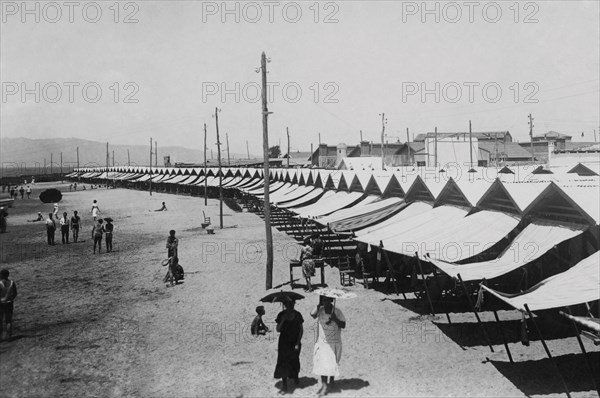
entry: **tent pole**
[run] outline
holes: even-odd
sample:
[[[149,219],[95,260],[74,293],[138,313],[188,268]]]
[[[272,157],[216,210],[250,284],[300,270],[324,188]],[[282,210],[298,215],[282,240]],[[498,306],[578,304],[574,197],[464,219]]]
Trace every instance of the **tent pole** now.
[[[591,376],[592,382],[600,398],[600,390],[597,385],[595,381],[593,368],[590,363],[588,355],[582,340],[580,336],[580,332],[578,327],[576,323],[571,319],[569,319],[576,333],[575,335],[581,350],[584,356],[585,361]],[[567,314],[572,315],[569,305],[565,307]]]
[[[506,349],[509,360],[512,363],[514,363],[508,344],[504,334],[503,329],[501,324],[496,310],[494,308],[493,312],[497,323],[498,329],[499,330],[503,340],[503,343]]]
[[[439,281],[436,271],[435,267],[433,271],[434,279],[438,287],[440,290],[440,297],[442,305],[443,311],[445,312],[449,324],[452,324],[449,314],[447,310],[445,301],[443,300],[442,293],[442,287],[440,282]]]
[[[392,272],[392,265],[388,255],[386,251],[384,251],[383,247],[383,243],[381,240],[380,243],[381,257],[385,260],[386,264],[387,271],[388,277],[391,281],[394,287],[395,293],[397,296],[398,294],[398,289],[397,284]],[[402,292],[405,299],[406,299],[404,292]]]
[[[475,308],[473,304],[470,296],[468,290],[467,290],[465,285],[460,274],[457,274],[457,276],[463,289],[470,307],[474,314],[477,320],[478,324],[479,324],[486,339],[491,352],[495,352],[494,351],[491,341],[483,323],[482,323],[478,313]]]
[[[422,278],[425,291],[432,315],[436,316],[434,309],[430,295],[428,290],[427,283],[425,277],[420,259],[417,252],[415,252],[415,256],[417,260],[417,262]]]
[[[564,379],[557,364],[548,347],[534,318],[532,313],[529,308],[527,304],[524,304],[524,307],[528,314],[530,319],[534,325],[535,328],[538,335],[539,336],[544,349],[548,357],[551,361],[555,368],[560,378],[564,388],[566,392],[567,397],[571,398],[571,395]]]

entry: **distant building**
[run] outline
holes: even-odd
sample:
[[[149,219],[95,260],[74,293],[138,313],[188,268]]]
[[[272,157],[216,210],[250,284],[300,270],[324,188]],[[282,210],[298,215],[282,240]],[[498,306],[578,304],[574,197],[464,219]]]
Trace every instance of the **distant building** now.
[[[527,142],[519,143],[520,146],[531,154],[532,146],[535,159],[540,162],[547,162],[549,157],[549,153],[555,151],[569,151],[579,147],[593,145],[595,142],[572,142],[572,136],[553,131],[550,131],[544,134],[534,136],[531,142]]]
[[[311,152],[303,152],[299,151],[293,152],[293,151],[288,154],[283,155],[283,165],[287,165],[288,156],[290,160],[289,163],[290,167],[303,167],[311,165]]]
[[[513,140],[509,131],[498,131],[496,132],[472,132],[471,137],[479,142],[491,141],[492,142],[512,142]],[[437,135],[438,139],[456,138],[458,140],[469,140],[469,132],[438,132]],[[428,138],[435,139],[436,133],[434,132],[429,132],[427,133],[419,133],[414,139],[415,142],[424,142]]]

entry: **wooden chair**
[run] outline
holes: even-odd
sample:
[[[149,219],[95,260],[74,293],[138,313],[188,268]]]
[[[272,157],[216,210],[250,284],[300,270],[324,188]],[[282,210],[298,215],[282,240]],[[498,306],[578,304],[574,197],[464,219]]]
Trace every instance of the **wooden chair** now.
[[[211,224],[211,220],[210,217],[206,217],[204,210],[203,212],[203,216],[204,220],[201,224],[202,228],[204,229],[209,225]]]
[[[369,287],[369,280],[370,278],[373,284],[375,281],[375,277],[374,273],[367,271],[365,261],[361,255],[357,253],[356,258],[357,264],[357,268],[360,268],[362,273],[363,286],[368,289]]]
[[[355,271],[351,265],[350,258],[347,254],[346,256],[339,259],[338,263],[338,267],[340,275],[340,284],[343,286],[350,286],[355,285]]]

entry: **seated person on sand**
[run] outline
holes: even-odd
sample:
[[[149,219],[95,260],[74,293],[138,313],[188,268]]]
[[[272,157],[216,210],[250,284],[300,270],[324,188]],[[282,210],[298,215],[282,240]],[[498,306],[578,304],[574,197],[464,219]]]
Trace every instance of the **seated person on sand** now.
[[[167,208],[165,202],[162,202],[162,207],[159,209],[154,211],[157,211],[155,212],[167,211]]]
[[[257,306],[256,309],[257,316],[253,320],[251,326],[251,334],[256,336],[260,335],[264,335],[270,330],[263,322],[262,317],[266,313],[263,306]]]
[[[28,220],[26,221],[29,222],[33,222],[44,221],[44,219],[41,213],[42,212],[38,212],[37,214],[37,218],[36,219]]]
[[[214,234],[214,226],[212,224],[208,224],[206,228],[207,234]]]

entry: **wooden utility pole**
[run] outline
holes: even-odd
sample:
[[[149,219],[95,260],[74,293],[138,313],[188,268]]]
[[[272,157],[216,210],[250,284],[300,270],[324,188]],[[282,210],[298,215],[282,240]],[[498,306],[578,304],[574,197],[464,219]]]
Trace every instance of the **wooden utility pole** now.
[[[61,184],[63,181],[63,163],[62,152],[60,152],[60,168],[61,180]]]
[[[230,166],[230,150],[229,146],[228,133],[226,133],[227,152],[228,158],[228,166]]]
[[[318,133],[319,139],[319,147],[321,144],[321,135],[322,134]]]
[[[221,152],[219,133],[218,119],[218,115],[219,109],[215,107],[216,130],[217,140],[218,154],[219,176],[219,198],[220,204],[219,202],[220,213],[219,217],[220,221],[220,228],[223,229],[223,206],[222,185]]]
[[[155,158],[155,167],[158,167],[157,156],[157,141],[154,142],[155,146],[155,150],[154,152]]]
[[[46,165],[46,158],[44,158],[44,174],[48,173],[47,172]]]
[[[130,153],[128,148],[127,150],[128,162],[128,166],[130,166]]]
[[[535,119],[533,119],[531,114],[528,115],[529,121],[529,126],[530,130],[529,132],[530,138],[531,158],[532,156],[531,161],[534,162],[535,160],[534,154],[533,135],[533,126],[534,128],[533,121]]]
[[[290,152],[290,141],[289,128],[286,127],[287,139],[287,168],[289,168]]]
[[[435,127],[434,138],[434,167],[437,167],[438,161],[437,142],[438,135],[437,134],[437,127]]]
[[[205,122],[204,125],[204,186],[205,190],[204,192],[205,206],[207,206],[207,198],[208,200],[207,191],[207,127]]]
[[[362,130],[360,130],[360,142],[362,142],[363,141],[363,137]]]
[[[470,153],[470,170],[473,170],[473,156],[472,137],[472,127],[471,120],[469,120],[469,135]]]
[[[150,176],[152,177],[152,159],[153,151],[152,139],[150,136],[150,161],[149,165],[150,169],[149,168]],[[149,188],[150,196],[152,196],[152,178],[151,178],[150,177],[149,184]]]
[[[408,163],[410,164],[414,163],[410,161],[411,150],[410,145],[409,128],[406,129],[407,141],[407,153]]]
[[[382,118],[382,123],[381,142],[381,162],[382,170],[386,169],[385,168],[385,166],[384,159],[385,161],[384,148],[384,144],[385,126],[386,122],[385,115],[384,113],[381,114]]]
[[[114,154],[114,149],[112,152],[112,167],[116,166],[115,165]]]
[[[249,148],[248,140],[246,140],[247,151],[247,155],[248,159],[250,159]]]
[[[77,165],[78,171],[80,167],[79,154],[79,147],[76,148],[77,160]],[[78,172],[78,181],[80,181],[80,175]]]
[[[266,289],[272,289],[273,273],[273,246],[270,213],[269,180],[269,161],[268,126],[268,117],[269,113],[267,105],[267,79],[266,56],[264,51],[261,56],[262,90],[262,113],[263,137],[264,183],[264,215],[266,235],[267,262],[266,267]]]
[[[106,148],[106,185],[107,190],[108,188],[108,177],[109,159],[109,144],[107,141]]]
[[[50,173],[52,176],[53,172],[53,153],[51,153],[50,166]]]

